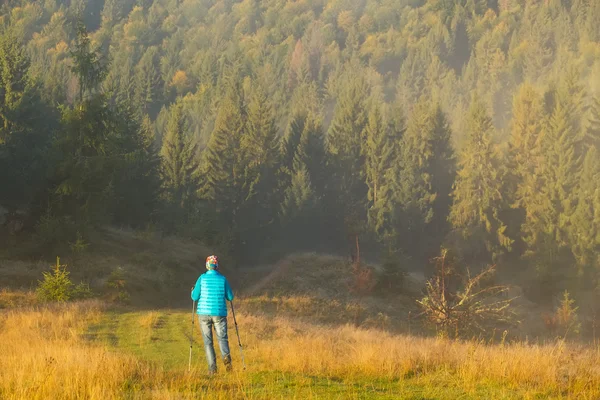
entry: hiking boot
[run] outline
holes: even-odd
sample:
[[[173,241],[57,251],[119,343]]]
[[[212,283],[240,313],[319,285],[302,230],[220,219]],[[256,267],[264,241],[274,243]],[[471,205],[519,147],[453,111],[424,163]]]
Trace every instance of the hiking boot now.
[[[232,362],[230,354],[223,358],[225,359],[224,360],[225,368],[227,372],[231,372],[232,370]]]

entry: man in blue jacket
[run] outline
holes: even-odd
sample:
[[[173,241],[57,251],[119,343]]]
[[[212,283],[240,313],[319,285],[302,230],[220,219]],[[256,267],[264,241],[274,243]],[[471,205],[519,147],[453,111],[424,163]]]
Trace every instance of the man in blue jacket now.
[[[212,326],[214,325],[217,338],[225,366],[227,371],[232,371],[232,366],[227,331],[227,300],[232,301],[234,296],[226,277],[218,272],[218,260],[216,256],[212,255],[207,258],[206,263],[207,271],[199,277],[192,291],[191,296],[192,300],[197,301],[197,311],[207,359],[210,374],[215,374],[217,370],[215,353],[213,343]]]

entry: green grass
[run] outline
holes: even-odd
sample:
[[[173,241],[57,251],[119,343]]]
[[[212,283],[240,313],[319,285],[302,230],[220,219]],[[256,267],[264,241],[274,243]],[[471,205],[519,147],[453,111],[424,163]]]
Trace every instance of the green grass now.
[[[194,322],[193,367],[192,375],[197,377],[191,389],[198,392],[199,397],[206,396],[218,398],[304,399],[308,398],[329,399],[477,399],[555,399],[564,398],[554,393],[544,392],[534,388],[522,387],[515,388],[499,382],[479,381],[471,387],[459,387],[451,372],[442,371],[427,375],[406,377],[402,379],[376,379],[364,376],[347,377],[325,376],[311,376],[265,369],[260,360],[247,360],[249,368],[242,372],[235,342],[234,331],[230,329],[230,342],[235,362],[236,372],[229,374],[222,373],[214,378],[206,378],[206,364],[197,321]],[[157,365],[175,375],[186,374],[188,363],[191,314],[181,310],[135,311],[114,310],[105,314],[101,322],[90,327],[86,336],[92,341],[103,343],[114,351],[132,354],[141,360]],[[141,388],[132,383],[129,391],[140,393]]]

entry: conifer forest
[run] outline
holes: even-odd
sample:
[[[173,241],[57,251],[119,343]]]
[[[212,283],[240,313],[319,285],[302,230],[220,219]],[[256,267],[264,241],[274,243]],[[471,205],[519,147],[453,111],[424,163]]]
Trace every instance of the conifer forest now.
[[[432,268],[430,261],[446,248],[472,269],[494,264],[499,275],[523,287],[526,297],[546,303],[566,290],[600,290],[600,0],[5,0],[0,7],[0,247],[25,248],[28,254],[47,254],[85,238],[93,230],[107,225],[196,239],[220,250],[232,264],[252,265],[297,251],[320,251],[383,264],[391,278],[400,271]]]

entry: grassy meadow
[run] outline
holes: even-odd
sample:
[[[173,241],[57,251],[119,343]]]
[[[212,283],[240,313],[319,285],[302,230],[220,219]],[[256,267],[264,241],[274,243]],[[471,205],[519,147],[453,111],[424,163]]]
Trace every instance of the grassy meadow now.
[[[494,345],[478,342],[462,342],[387,333],[381,330],[360,328],[350,325],[327,327],[289,318],[241,313],[245,302],[240,303],[239,322],[248,368],[243,371],[233,329],[229,333],[235,368],[233,373],[220,372],[217,377],[208,377],[197,324],[195,324],[192,372],[187,371],[191,319],[189,311],[178,309],[146,310],[109,307],[98,300],[70,304],[3,309],[0,321],[0,398],[7,399],[259,399],[299,399],[303,398],[344,399],[558,399],[567,398],[596,399],[600,397],[600,350],[563,344],[531,345],[521,343]]]
[[[123,231],[109,230],[96,239],[90,251],[64,258],[74,282],[88,281],[96,295],[94,299],[62,304],[42,304],[33,291],[42,271],[49,269],[50,262],[0,261],[0,281],[7,284],[0,292],[0,399],[367,399],[600,399],[600,348],[559,341],[537,344],[498,338],[494,341],[457,341],[421,335],[417,326],[407,325],[407,312],[414,303],[414,288],[421,287],[417,281],[409,283],[405,293],[386,297],[359,295],[348,289],[348,262],[335,257],[301,254],[286,258],[277,265],[235,270],[223,268],[239,296],[235,301],[247,368],[243,371],[232,319],[230,315],[230,342],[235,370],[209,378],[197,322],[194,323],[192,370],[187,372],[192,309],[187,291],[198,275],[198,258],[210,250],[191,242],[139,237]],[[122,281],[116,289],[106,283]],[[121,297],[114,290],[128,293]]]

